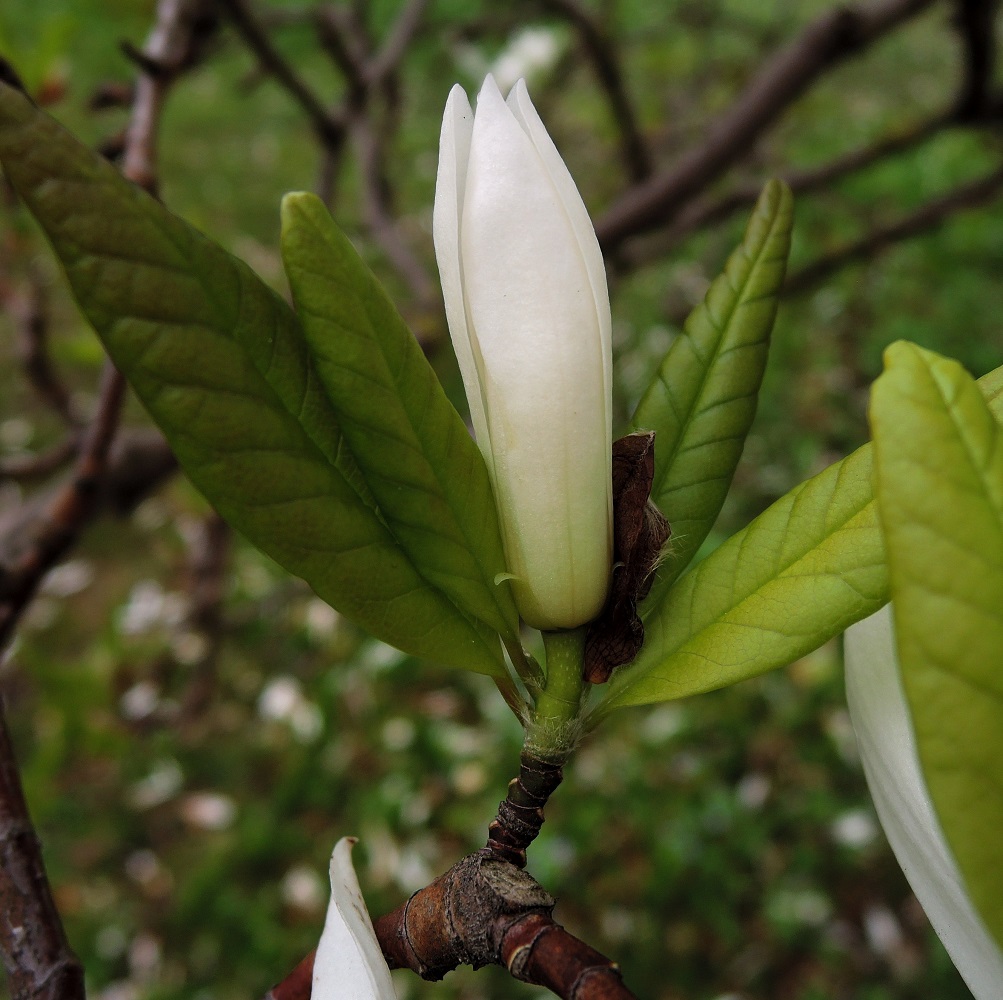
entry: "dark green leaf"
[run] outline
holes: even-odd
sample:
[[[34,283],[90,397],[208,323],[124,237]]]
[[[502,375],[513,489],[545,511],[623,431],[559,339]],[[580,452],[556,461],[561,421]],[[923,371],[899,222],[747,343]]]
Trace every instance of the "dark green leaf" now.
[[[170,441],[191,480],[235,527],[290,571],[304,578],[321,597],[378,637],[410,653],[497,675],[504,671],[498,644],[485,627],[475,626],[438,590],[421,577],[377,514],[308,358],[297,322],[289,307],[247,268],[123,178],[109,164],[74,139],[19,92],[0,83],[0,154],[8,178],[43,227],[65,268],[72,290],[115,361]]]
[[[484,460],[419,347],[394,306],[319,199],[308,193],[287,194],[282,205],[282,253],[297,311],[319,375],[347,443],[389,527],[420,572],[462,609],[514,640],[518,630],[518,616],[507,581],[501,579],[506,567],[494,501]]]

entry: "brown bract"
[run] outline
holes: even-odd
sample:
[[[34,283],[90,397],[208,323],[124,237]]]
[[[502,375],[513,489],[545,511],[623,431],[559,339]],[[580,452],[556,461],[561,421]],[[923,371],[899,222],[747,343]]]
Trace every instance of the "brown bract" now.
[[[584,679],[593,684],[606,682],[615,668],[633,660],[640,650],[644,639],[643,625],[637,611],[637,605],[648,593],[661,551],[670,535],[670,524],[649,498],[654,472],[654,432],[637,432],[614,441],[612,463],[614,535],[614,567],[609,596],[599,617],[589,625],[585,648]]]

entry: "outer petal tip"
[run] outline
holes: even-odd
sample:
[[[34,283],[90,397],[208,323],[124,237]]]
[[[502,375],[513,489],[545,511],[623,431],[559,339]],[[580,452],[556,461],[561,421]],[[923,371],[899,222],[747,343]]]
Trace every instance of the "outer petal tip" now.
[[[467,117],[472,116],[472,109],[465,90],[458,84],[454,84],[448,95],[443,117],[445,122],[459,116]]]
[[[501,97],[501,93],[493,74],[489,73],[485,76],[477,98],[487,93]]]
[[[383,956],[361,894],[351,858],[351,849],[357,841],[353,836],[338,840],[332,853],[330,871],[332,893],[324,928],[316,953],[311,996],[312,1000],[396,1000],[388,966]]]
[[[969,898],[956,863],[936,818],[920,766],[910,714],[899,675],[890,605],[846,631],[846,677],[847,701],[870,791],[880,819],[900,866],[951,958],[977,1000],[997,1000],[1003,980],[1003,957]]]

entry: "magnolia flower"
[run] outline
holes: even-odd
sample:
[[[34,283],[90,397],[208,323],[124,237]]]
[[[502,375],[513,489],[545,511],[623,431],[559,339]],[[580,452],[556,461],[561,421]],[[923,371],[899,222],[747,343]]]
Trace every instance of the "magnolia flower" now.
[[[311,1000],[396,1000],[388,966],[384,958],[363,899],[351,859],[351,850],[356,842],[355,838],[347,837],[339,840],[335,846],[330,862],[331,898],[322,935],[315,955]]]
[[[434,213],[434,237],[450,332],[464,382],[477,442],[484,456],[495,493],[507,562],[519,611],[526,622],[540,629],[573,628],[595,618],[605,601],[611,570],[612,536],[611,455],[611,321],[603,260],[594,231],[576,186],[520,81],[505,101],[490,75],[479,93],[475,116],[461,87],[454,87],[447,102],[442,128]]]
[[[846,634],[846,678],[847,698],[868,785],[884,830],[907,879],[959,971],[977,1000],[997,1000],[1003,983],[1003,955],[969,899],[958,867],[937,820],[920,766],[910,715],[899,674],[890,604],[867,619],[851,627]]]

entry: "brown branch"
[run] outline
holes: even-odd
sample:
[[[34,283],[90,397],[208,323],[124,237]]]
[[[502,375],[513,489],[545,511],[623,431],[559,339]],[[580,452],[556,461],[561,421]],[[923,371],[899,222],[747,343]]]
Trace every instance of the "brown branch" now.
[[[615,47],[586,9],[576,0],[543,0],[543,6],[556,12],[572,25],[579,37],[581,45],[591,62],[597,78],[607,98],[613,120],[620,134],[621,156],[631,181],[639,182],[651,175],[653,168],[652,158],[639,126],[632,102],[629,97],[618,60]]]
[[[569,933],[546,914],[530,914],[513,923],[501,942],[501,961],[516,979],[545,987],[566,1000],[631,1000],[634,996],[623,983],[619,967],[604,956]]]
[[[274,78],[296,101],[307,115],[320,141],[325,147],[336,148],[345,140],[346,122],[338,115],[327,111],[318,97],[275,47],[264,29],[243,0],[215,0],[223,9],[246,44],[257,57],[262,69]]]
[[[79,427],[80,419],[73,406],[69,390],[57,374],[48,351],[48,321],[44,288],[39,276],[32,272],[28,276],[26,292],[0,287],[0,301],[14,320],[18,339],[18,351],[27,379],[41,399],[71,427]]]
[[[209,0],[159,0],[156,23],[142,51],[136,53],[137,63],[142,69],[134,89],[130,121],[126,131],[124,153],[121,168],[123,175],[155,195],[157,190],[156,149],[158,127],[167,93],[178,75],[193,64],[205,38],[214,28]]]
[[[0,463],[0,481],[9,480],[22,483],[46,478],[70,462],[79,449],[79,435],[73,433],[46,451],[37,454],[8,459]]]
[[[808,290],[849,264],[872,258],[891,245],[936,228],[956,213],[977,207],[998,197],[1003,190],[1003,164],[982,177],[928,202],[912,213],[892,223],[877,227],[859,239],[827,254],[791,274],[784,287],[784,295],[796,295]]]
[[[989,112],[991,104],[991,89],[996,51],[994,24],[999,0],[956,0],[956,21],[965,48],[964,79],[957,105],[958,116],[965,120],[977,119]]]
[[[956,121],[955,112],[951,109],[928,118],[910,127],[885,136],[874,142],[843,154],[820,166],[799,171],[781,172],[777,175],[785,181],[795,194],[807,194],[824,188],[850,175],[863,170],[883,160],[907,151],[921,144]],[[749,209],[756,203],[762,191],[762,183],[755,182],[738,187],[716,200],[709,199],[693,202],[683,209],[663,234],[659,234],[657,252],[661,253],[687,236],[705,227],[719,223],[740,211]]]
[[[125,385],[124,380],[109,362],[104,373],[97,412],[86,433],[69,482],[59,490],[38,519],[18,559],[8,568],[0,566],[0,649],[6,644],[21,612],[34,595],[42,578],[76,539],[91,515],[113,435],[117,426]]]
[[[525,750],[521,754],[519,775],[509,783],[506,797],[499,805],[496,817],[489,826],[486,849],[499,858],[521,868],[526,866],[526,851],[539,833],[543,823],[545,805],[563,779],[563,761],[542,760]]]
[[[463,963],[478,968],[491,964],[500,965],[519,981],[547,988],[563,1000],[637,1000],[624,985],[617,965],[553,921],[554,899],[527,873],[484,849],[467,856],[391,913],[377,919],[373,927],[390,968],[408,968],[427,981],[437,981]],[[310,955],[284,980],[267,993],[265,1000],[309,1000],[314,954]]]
[[[20,614],[44,574],[66,549],[60,548],[61,530],[66,526],[52,522],[53,510],[64,516],[72,507],[67,498],[73,496],[73,476],[68,483],[61,483],[40,497],[34,497],[19,508],[0,516],[0,634],[13,623],[2,624],[12,612],[12,602],[19,605],[14,617]],[[111,447],[105,471],[99,478],[82,520],[68,525],[75,539],[88,522],[106,510],[123,517],[178,468],[175,456],[159,432],[138,428],[124,431],[117,435]]]
[[[341,115],[347,120],[361,185],[364,220],[374,239],[421,304],[432,302],[436,291],[421,261],[407,242],[393,213],[385,163],[385,149],[392,127],[396,90],[393,78],[399,62],[418,29],[428,0],[412,0],[405,4],[378,53],[374,54],[364,27],[350,8],[327,5],[318,11],[315,24],[318,39],[346,80],[348,93]],[[321,180],[326,194],[330,194],[338,161],[325,162]],[[381,123],[374,103],[374,94],[382,89],[385,107]]]
[[[69,946],[52,895],[46,874],[40,844],[31,822],[6,724],[3,704],[0,698],[0,915],[0,954],[8,974],[11,1000],[84,1000],[83,967]]]
[[[337,185],[343,161],[343,147],[334,150],[324,147],[321,152],[320,162],[314,187],[315,194],[327,205],[333,210]]]
[[[431,301],[435,288],[419,258],[409,246],[392,211],[386,178],[384,147],[388,136],[375,125],[370,103],[375,89],[382,88],[386,93],[388,106],[395,91],[392,79],[398,65],[419,28],[428,0],[412,0],[405,4],[379,51],[374,54],[359,15],[347,6],[324,5],[315,11],[313,19],[318,39],[344,77],[349,91],[341,107],[327,112],[319,100],[272,43],[244,0],[219,0],[248,46],[255,52],[263,68],[291,93],[310,118],[324,149],[317,186],[325,201],[331,203],[346,137],[351,136],[361,182],[364,219],[370,233],[421,303]]]
[[[185,623],[203,638],[205,644],[204,652],[192,666],[191,677],[183,697],[180,712],[182,723],[189,724],[200,718],[212,700],[216,684],[216,664],[223,637],[223,610],[231,535],[229,525],[214,511],[200,522],[196,535],[189,544],[190,605]]]
[[[462,963],[478,968],[488,964],[502,965],[516,979],[546,988],[565,1000],[628,1000],[634,996],[623,984],[617,966],[556,923],[552,917],[554,901],[529,874],[484,849],[469,856],[409,899],[406,904],[375,922],[376,933],[391,968],[409,968],[425,980],[436,981]]]
[[[421,26],[429,0],[406,0],[379,50],[370,60],[365,71],[365,78],[370,86],[379,85],[396,70]]]
[[[153,428],[128,428],[122,430],[116,437],[112,447],[108,467],[100,485],[95,515],[106,510],[117,516],[124,517],[131,513],[140,502],[154,491],[178,469],[177,459],[163,435]]]
[[[272,987],[262,1000],[311,1000],[313,968],[315,956],[315,952],[310,952],[283,981]]]
[[[369,57],[369,43],[362,26],[356,19],[350,7],[326,5],[317,11],[315,24],[318,40],[343,75],[348,86],[348,106],[358,109],[364,104],[368,87],[366,68]]]
[[[795,40],[769,59],[730,108],[712,127],[702,144],[690,150],[674,166],[627,191],[596,223],[597,234],[606,253],[616,250],[627,238],[650,230],[670,220],[688,200],[702,191],[749,150],[757,138],[813,83],[829,69],[856,54],[908,18],[913,17],[932,4],[933,0],[875,0],[829,11],[807,26]]]
[[[435,981],[463,963],[477,968],[489,964],[501,964],[517,979],[547,988],[565,1000],[629,1000],[633,995],[623,985],[616,965],[565,930],[551,918],[554,901],[525,870],[526,849],[537,836],[544,821],[544,807],[562,780],[564,759],[543,760],[525,749],[520,757],[520,769],[489,828],[488,846],[466,857],[394,911],[374,922],[383,953],[391,968],[409,968],[425,980]],[[308,1000],[312,975],[313,953],[267,994],[265,1000]]]
[[[423,304],[435,300],[436,290],[420,260],[403,237],[399,224],[392,213],[384,166],[384,137],[377,132],[366,116],[358,115],[353,117],[351,131],[363,192],[363,209],[368,227],[387,257],[407,283],[417,300]]]

